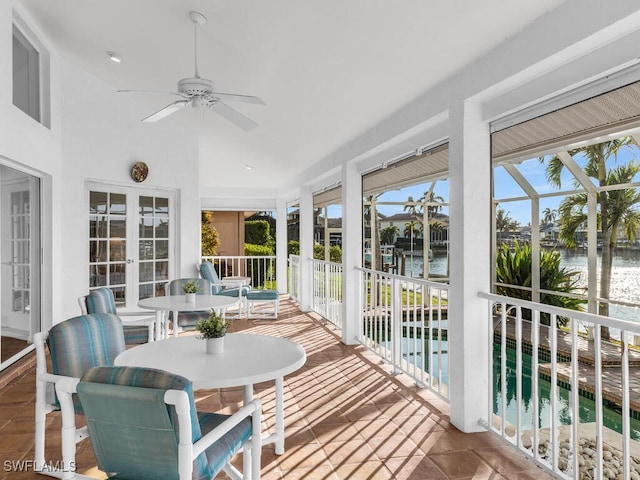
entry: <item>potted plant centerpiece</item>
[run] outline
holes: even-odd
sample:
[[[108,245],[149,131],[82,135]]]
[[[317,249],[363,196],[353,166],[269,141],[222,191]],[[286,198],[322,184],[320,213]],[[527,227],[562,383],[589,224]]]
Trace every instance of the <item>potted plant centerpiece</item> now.
[[[207,354],[223,353],[224,347],[224,337],[231,322],[220,315],[212,309],[207,319],[202,319],[197,322],[194,328],[202,334],[199,338],[206,340],[206,350]]]
[[[201,291],[201,290],[198,284],[195,280],[188,280],[182,287],[185,294],[185,301],[189,303],[195,303],[195,295]]]

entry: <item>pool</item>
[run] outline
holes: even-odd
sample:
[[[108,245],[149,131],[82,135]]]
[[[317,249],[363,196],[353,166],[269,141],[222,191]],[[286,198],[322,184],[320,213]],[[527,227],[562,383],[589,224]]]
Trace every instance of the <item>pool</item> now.
[[[409,364],[424,368],[428,373],[430,358],[436,374],[438,366],[438,342],[434,340],[422,343],[411,338],[403,337],[402,344],[405,359]],[[531,355],[524,353],[522,357],[522,395],[521,428],[525,430],[533,429],[534,422],[533,413],[531,371]],[[506,421],[514,425],[517,421],[516,349],[507,347],[507,380]],[[539,412],[537,423],[539,428],[547,428],[551,426],[551,382],[541,375],[538,380],[539,402],[538,408]],[[494,414],[501,416],[503,407],[501,396],[502,387],[500,361],[500,344],[494,342],[493,357],[493,370],[492,409]],[[570,402],[570,389],[563,385],[559,385],[557,403],[560,425],[571,425]],[[594,400],[588,397],[588,393],[582,391],[579,398],[579,415],[580,423],[588,423],[595,422],[596,409]],[[605,404],[603,411],[604,426],[622,434],[622,417],[620,411],[611,405]],[[444,340],[440,342],[442,365],[442,382],[448,385],[448,342]],[[630,422],[631,439],[640,440],[640,420],[631,415]],[[389,342],[382,341],[382,345],[389,349]],[[423,349],[432,354],[423,355]]]
[[[522,354],[522,397],[521,428],[525,430],[533,428],[534,421],[533,416],[531,369],[532,360],[530,355]],[[516,349],[507,347],[507,387],[506,418],[508,422],[515,425],[517,421],[516,372]],[[538,381],[539,403],[539,417],[537,421],[539,428],[546,428],[551,426],[551,382],[540,375]],[[502,416],[502,408],[501,391],[502,387],[500,361],[501,356],[500,345],[495,343],[493,354],[493,413]],[[557,404],[559,411],[559,420],[562,425],[571,425],[569,389],[559,385],[558,389]],[[594,400],[586,397],[582,391],[579,397],[579,415],[580,423],[586,423],[595,422],[596,410]],[[603,413],[604,426],[622,434],[622,414],[609,406],[604,406]],[[630,422],[631,439],[640,440],[640,421],[632,416]]]

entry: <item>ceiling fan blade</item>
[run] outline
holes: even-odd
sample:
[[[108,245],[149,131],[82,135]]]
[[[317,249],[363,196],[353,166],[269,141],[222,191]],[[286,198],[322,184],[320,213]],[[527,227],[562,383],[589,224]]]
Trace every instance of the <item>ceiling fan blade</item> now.
[[[208,106],[210,108],[227,120],[242,129],[248,131],[258,126],[258,124],[249,118],[225,104],[219,101],[217,101]]]
[[[170,95],[185,96],[185,95],[179,92],[163,91],[158,91],[138,90],[117,90],[118,93],[144,93],[161,94]]]
[[[154,122],[162,119],[182,108],[190,104],[192,100],[179,100],[166,106],[160,110],[150,115],[142,120],[142,122]]]
[[[237,101],[247,103],[262,105],[267,105],[262,99],[258,98],[260,97],[243,95],[224,93],[216,92],[212,92],[210,95],[214,97],[218,97],[222,99],[229,100]]]

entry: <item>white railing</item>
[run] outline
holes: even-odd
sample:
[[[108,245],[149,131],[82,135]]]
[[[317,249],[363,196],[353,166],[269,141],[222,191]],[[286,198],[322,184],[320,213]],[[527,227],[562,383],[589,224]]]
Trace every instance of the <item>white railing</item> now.
[[[342,264],[312,259],[313,279],[313,300],[312,309],[329,321],[337,328],[342,328]]]
[[[276,256],[203,256],[201,261],[208,261],[213,263],[221,279],[226,277],[235,276],[250,277],[252,288],[276,290]]]
[[[290,298],[296,302],[299,302],[299,289],[300,267],[300,255],[289,255],[288,260],[288,291]]]
[[[638,386],[640,374],[636,365],[640,364],[640,352],[629,345],[628,340],[640,334],[640,324],[481,292],[480,297],[488,300],[492,324],[488,334],[494,358],[489,367],[491,391],[489,416],[492,420],[487,428],[510,442],[513,446],[559,478],[627,479],[638,478],[640,457],[640,427],[639,416],[640,394],[629,386]],[[608,327],[617,340],[610,342],[602,340],[601,327]],[[591,335],[583,334],[580,325],[586,325]]]
[[[357,268],[361,275],[361,282],[363,294],[360,342],[392,365],[395,373],[402,372],[412,377],[419,386],[426,387],[448,400],[448,358],[447,319],[449,286],[447,284],[406,277],[362,268]]]

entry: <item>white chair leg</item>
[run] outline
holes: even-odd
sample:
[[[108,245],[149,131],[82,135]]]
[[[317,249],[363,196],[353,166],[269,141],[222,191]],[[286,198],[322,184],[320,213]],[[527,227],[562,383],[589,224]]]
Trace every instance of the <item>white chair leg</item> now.
[[[45,462],[45,447],[46,413],[46,407],[44,397],[44,387],[36,387],[36,394],[35,417],[35,446],[34,467],[36,471],[40,471],[43,469]]]
[[[71,394],[75,391],[75,387],[78,383],[78,379],[65,379],[56,383],[56,388],[61,408],[62,416],[62,455],[63,463],[62,480],[70,480],[75,478],[76,462],[76,436],[75,413]]]

